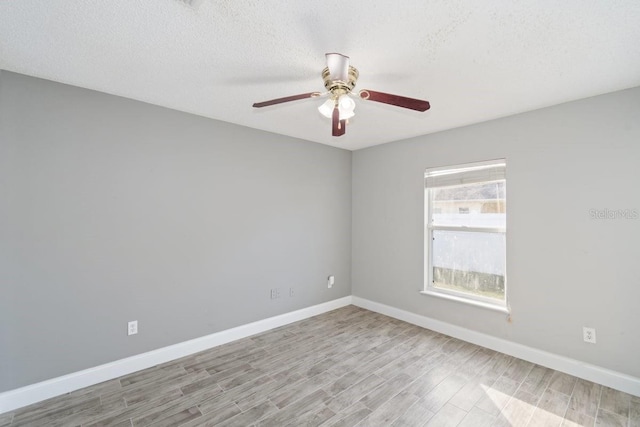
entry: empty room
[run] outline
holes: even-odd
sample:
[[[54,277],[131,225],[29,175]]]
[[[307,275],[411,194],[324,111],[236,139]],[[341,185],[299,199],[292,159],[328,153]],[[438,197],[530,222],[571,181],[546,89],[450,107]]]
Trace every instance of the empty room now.
[[[7,0],[0,2],[0,426],[324,426],[640,426],[640,48],[640,3],[636,1],[362,1],[318,3],[203,0],[50,0]]]

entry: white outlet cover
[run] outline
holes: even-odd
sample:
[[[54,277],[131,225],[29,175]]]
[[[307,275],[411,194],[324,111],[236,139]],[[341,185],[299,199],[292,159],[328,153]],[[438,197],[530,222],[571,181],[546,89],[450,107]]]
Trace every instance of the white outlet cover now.
[[[596,332],[595,328],[583,327],[583,340],[586,342],[595,344],[596,342]]]
[[[138,333],[138,324],[137,319],[136,321],[132,321],[128,322],[128,336],[133,335]]]

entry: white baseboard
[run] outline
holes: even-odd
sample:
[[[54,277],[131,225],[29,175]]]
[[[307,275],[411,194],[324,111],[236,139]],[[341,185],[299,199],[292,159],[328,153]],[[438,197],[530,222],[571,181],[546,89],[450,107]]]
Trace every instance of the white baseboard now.
[[[352,304],[352,296],[342,298],[247,324],[212,334],[105,364],[9,391],[0,393],[0,414],[47,399],[109,380],[160,364],[164,363],[259,333]]]
[[[352,296],[353,305],[410,323],[475,344],[581,378],[619,390],[640,397],[640,378],[634,377],[577,360],[551,353],[471,330],[383,304],[358,297]]]
[[[495,337],[355,296],[348,296],[339,299],[283,314],[152,351],[13,390],[0,393],[0,414],[50,398],[109,380],[227,343],[352,304],[376,312],[500,352],[638,396],[640,396],[640,379],[614,371]]]

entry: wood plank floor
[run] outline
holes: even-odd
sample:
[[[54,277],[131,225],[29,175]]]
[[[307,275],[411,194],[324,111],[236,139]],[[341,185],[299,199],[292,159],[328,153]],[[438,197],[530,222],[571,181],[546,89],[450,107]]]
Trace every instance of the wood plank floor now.
[[[640,398],[552,370],[353,306],[340,309],[171,362],[0,415],[0,427],[41,426],[301,426],[608,426],[640,427]]]

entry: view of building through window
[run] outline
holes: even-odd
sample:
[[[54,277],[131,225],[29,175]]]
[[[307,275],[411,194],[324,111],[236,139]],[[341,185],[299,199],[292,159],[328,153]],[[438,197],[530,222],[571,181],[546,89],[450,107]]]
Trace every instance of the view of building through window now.
[[[449,170],[439,171],[436,179],[430,180],[427,172],[427,234],[428,238],[426,247],[428,268],[427,290],[446,293],[504,305],[506,294],[506,184],[504,176],[504,165],[483,165],[475,167],[466,166]]]

